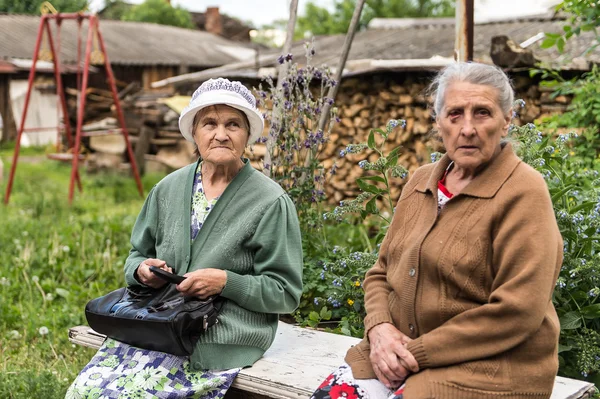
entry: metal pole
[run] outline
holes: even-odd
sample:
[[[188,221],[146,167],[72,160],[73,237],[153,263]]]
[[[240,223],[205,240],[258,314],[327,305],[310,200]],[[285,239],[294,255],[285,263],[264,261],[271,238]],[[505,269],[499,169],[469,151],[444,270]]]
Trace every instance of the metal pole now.
[[[73,142],[71,129],[64,90],[62,83],[62,78],[60,68],[60,54],[55,48],[49,21],[46,25],[50,49],[53,57],[54,63],[55,80],[57,87],[57,94],[60,99],[64,122],[66,135],[67,135],[68,148],[72,148]],[[79,172],[76,175],[76,180],[79,191],[82,191],[82,187]],[[61,23],[62,19],[56,19],[57,24]],[[59,36],[57,40],[61,40]]]
[[[36,72],[36,65],[39,54],[40,46],[45,24],[47,24],[47,15],[43,15],[41,18],[33,56],[31,67],[28,80],[28,87],[25,99],[23,111],[21,118],[21,122],[17,136],[9,178],[3,203],[8,204],[14,179],[20,148],[20,143],[25,124],[31,93]]]
[[[104,56],[105,66],[107,77],[111,90],[123,136],[125,140],[128,154],[132,169],[137,185],[139,193],[143,198],[143,187],[140,178],[134,154],[133,153],[123,113],[117,91],[113,72],[111,67],[105,47],[102,35],[101,35],[99,27],[99,22],[96,17],[92,17],[96,22],[98,40],[101,51]]]
[[[456,34],[455,45],[455,59],[460,62],[473,61],[473,44],[474,22],[474,0],[456,0],[456,5],[455,10],[456,14],[455,30]]]
[[[70,205],[72,202],[74,191],[74,184],[76,176],[78,172],[78,165],[83,123],[86,99],[85,93],[87,88],[88,82],[92,43],[96,19],[93,15],[89,17],[88,30],[88,35],[87,39],[85,57],[81,91],[82,93],[81,99],[78,105],[75,144],[73,152],[73,157],[68,199]]]

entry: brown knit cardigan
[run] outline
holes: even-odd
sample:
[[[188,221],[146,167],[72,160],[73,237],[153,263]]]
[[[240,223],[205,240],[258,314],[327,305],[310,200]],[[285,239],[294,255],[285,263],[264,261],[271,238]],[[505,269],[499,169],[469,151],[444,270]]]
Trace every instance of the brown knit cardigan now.
[[[562,261],[563,243],[555,218],[547,186],[541,175],[518,158],[508,143],[496,158],[460,193],[451,199],[438,216],[437,209],[437,184],[451,160],[445,155],[439,162],[419,168],[402,192],[392,223],[381,247],[379,260],[367,274],[364,282],[366,309],[365,330],[386,322],[392,323],[412,340],[407,347],[419,363],[420,371],[406,379],[405,398],[410,399],[440,398],[445,399],[481,399],[494,398],[513,399],[550,398],[558,366],[557,349],[560,326],[551,298]],[[369,360],[369,344],[366,338],[347,352],[346,360],[351,366],[355,378],[376,378]]]

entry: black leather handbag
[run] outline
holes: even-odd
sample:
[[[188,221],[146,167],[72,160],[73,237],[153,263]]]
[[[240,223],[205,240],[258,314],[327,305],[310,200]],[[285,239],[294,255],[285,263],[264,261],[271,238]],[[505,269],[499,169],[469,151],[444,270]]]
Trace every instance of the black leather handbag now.
[[[167,284],[160,289],[138,286],[130,286],[113,291],[108,294],[88,302],[85,309],[85,313],[89,326],[94,330],[116,340],[141,348],[169,353],[180,356],[190,355],[193,351],[195,344],[203,332],[218,322],[217,316],[224,300],[217,295],[203,300],[193,297],[185,297],[176,289],[174,284]]]

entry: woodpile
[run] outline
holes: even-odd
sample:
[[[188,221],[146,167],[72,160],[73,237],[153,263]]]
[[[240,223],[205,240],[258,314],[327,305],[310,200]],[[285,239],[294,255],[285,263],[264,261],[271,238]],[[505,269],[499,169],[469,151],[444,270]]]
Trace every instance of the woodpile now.
[[[123,110],[125,122],[133,148],[138,168],[143,174],[147,167],[150,171],[167,172],[177,169],[193,161],[194,146],[182,137],[178,128],[178,114],[160,101],[171,96],[171,92],[143,91],[138,85],[130,84],[119,93],[121,106]],[[125,143],[116,114],[111,92],[90,87],[86,94],[86,123],[84,127],[84,143],[91,151],[88,157],[88,167],[92,170],[104,168],[118,168],[129,169]],[[77,90],[68,89],[71,121],[76,120]]]
[[[360,192],[356,184],[356,179],[369,173],[359,167],[358,162],[364,159],[373,162],[377,157],[374,152],[368,151],[357,154],[350,154],[340,157],[340,151],[345,149],[347,145],[366,142],[371,129],[380,128],[384,129],[390,119],[402,119],[406,121],[406,128],[397,127],[392,133],[383,154],[388,153],[397,146],[401,146],[399,162],[412,173],[420,166],[431,162],[431,152],[444,150],[434,130],[434,121],[425,92],[431,77],[424,77],[420,80],[408,78],[401,82],[390,76],[373,75],[364,77],[347,79],[342,82],[335,104],[339,111],[340,122],[334,125],[329,142],[322,151],[321,161],[328,171],[334,164],[338,167],[335,175],[329,177],[325,190],[329,203],[333,205],[347,199],[355,198]],[[571,99],[565,96],[551,97],[552,90],[538,85],[526,76],[514,76],[513,80],[517,99],[523,99],[527,106],[519,111],[514,123],[519,125],[536,121],[551,114],[565,111]],[[399,197],[401,190],[407,179],[391,179],[391,192],[394,204]],[[254,149],[254,163],[261,164],[259,160],[265,152],[264,147],[256,145]]]
[[[347,145],[366,142],[371,129],[384,128],[390,119],[402,119],[406,121],[406,128],[397,127],[392,133],[384,153],[388,153],[397,146],[401,146],[399,162],[412,173],[420,166],[430,162],[430,152],[443,150],[441,144],[434,131],[434,121],[428,104],[429,98],[423,93],[432,76],[426,75],[412,77],[405,74],[384,74],[345,79],[342,83],[335,103],[340,121],[334,125],[329,141],[321,153],[321,161],[328,171],[335,164],[337,168],[335,175],[329,175],[325,190],[329,204],[336,204],[343,200],[355,198],[360,192],[356,184],[356,179],[367,174],[357,163],[362,160],[375,161],[376,155],[371,151],[339,157],[340,151],[345,149]],[[130,87],[127,92],[122,91],[120,95],[128,130],[130,134],[139,169],[165,172],[176,169],[194,161],[193,145],[183,139],[178,129],[178,114],[160,101],[172,95],[167,92],[147,92]],[[552,97],[552,89],[541,86],[526,75],[512,76],[517,98],[525,100],[526,104],[514,121],[518,125],[536,121],[541,118],[565,111],[571,99],[567,96]],[[104,92],[93,90],[88,93],[88,108],[85,115],[100,119],[114,115],[112,100]],[[265,153],[265,145],[256,145],[246,154],[259,169]],[[397,201],[406,179],[391,179],[393,203]],[[92,149],[99,153],[105,143],[92,145]],[[126,159],[124,151],[120,158]]]

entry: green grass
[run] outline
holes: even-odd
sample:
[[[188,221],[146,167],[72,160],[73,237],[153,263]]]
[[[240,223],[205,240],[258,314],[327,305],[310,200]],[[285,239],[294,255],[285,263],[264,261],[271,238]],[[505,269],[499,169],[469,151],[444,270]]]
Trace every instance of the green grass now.
[[[32,163],[18,162],[9,205],[0,206],[0,398],[63,398],[70,383],[94,354],[93,350],[71,344],[68,340],[68,328],[85,323],[84,308],[87,301],[124,285],[122,268],[129,249],[129,236],[137,215],[143,203],[132,177],[115,173],[88,174],[81,168],[82,192],[76,192],[73,204],[69,207],[67,197],[71,165],[44,159],[44,147],[23,150],[22,155],[39,156],[39,161]],[[0,147],[0,157],[4,164],[4,179],[0,185],[3,199],[5,193],[13,150],[11,145]],[[163,176],[148,175],[143,178],[145,193]]]

